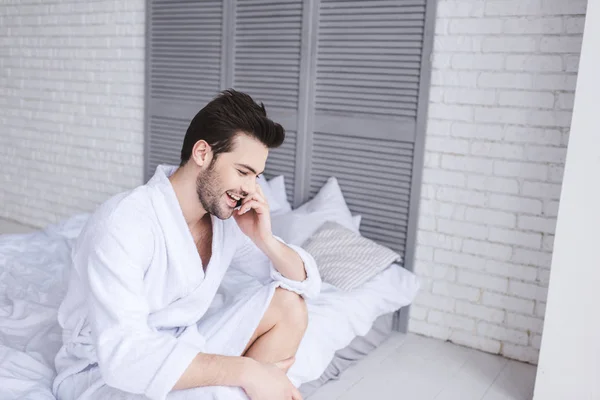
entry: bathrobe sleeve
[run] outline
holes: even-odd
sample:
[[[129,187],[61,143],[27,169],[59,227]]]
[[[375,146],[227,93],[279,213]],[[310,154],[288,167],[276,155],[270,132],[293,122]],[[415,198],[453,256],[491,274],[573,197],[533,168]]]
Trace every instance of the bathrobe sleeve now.
[[[298,281],[287,278],[280,273],[273,265],[266,255],[239,229],[240,238],[238,248],[232,262],[232,267],[253,275],[253,271],[259,278],[261,274],[259,271],[264,268],[268,268],[270,279],[279,283],[281,287],[299,294],[305,298],[315,298],[320,294],[321,286],[321,277],[314,258],[306,251],[301,247],[289,244],[277,236],[274,237],[295,251],[299,255],[303,262],[307,278],[302,281]]]
[[[82,269],[87,272],[87,282],[89,286],[89,307],[92,332],[96,347],[99,368],[106,385],[131,393],[142,394],[153,400],[164,399],[201,349],[196,346],[150,327],[148,323],[149,308],[144,291],[144,274],[152,259],[154,246],[153,225],[140,214],[119,215],[112,215],[109,221],[91,237],[74,260],[84,264]]]

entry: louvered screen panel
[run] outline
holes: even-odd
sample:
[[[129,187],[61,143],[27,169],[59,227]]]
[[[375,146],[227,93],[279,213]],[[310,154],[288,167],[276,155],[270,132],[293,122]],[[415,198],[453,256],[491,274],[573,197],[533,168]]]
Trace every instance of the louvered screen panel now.
[[[149,133],[148,138],[156,151],[151,152],[148,157],[148,170],[154,172],[159,164],[167,163],[173,165],[178,165],[180,161],[180,154],[184,136],[189,124],[190,120],[177,118],[153,116],[150,119]]]
[[[296,140],[297,135],[295,131],[288,130],[286,133],[286,138],[282,146],[276,149],[271,150],[268,157],[265,172],[265,178],[270,179],[278,175],[284,175],[288,200],[291,204],[293,201],[293,195],[295,180],[295,154],[297,141]]]
[[[146,155],[146,178],[152,177],[157,163],[179,163],[178,154],[189,122],[198,111],[220,91],[222,40],[223,4],[221,0],[186,1],[180,0],[150,0],[148,9],[149,33],[147,41],[148,93],[148,109]]]
[[[365,236],[384,244],[403,254],[405,249],[408,223],[408,215],[411,185],[413,150],[413,143],[385,140],[377,140],[326,133],[314,132],[313,139],[312,168],[310,189],[312,198],[330,176],[336,176],[348,205],[354,214],[361,214],[363,218],[361,224],[361,233]]]
[[[301,55],[303,6],[303,0],[282,0],[278,1],[256,0],[237,0],[235,10],[235,40],[233,80],[235,88],[251,95],[256,101],[264,103],[269,117],[283,125],[286,130],[286,140],[280,148],[271,151],[267,162],[265,174],[268,178],[278,175],[285,175],[288,198],[292,203],[295,180],[296,155],[296,143]]]
[[[238,0],[236,4],[235,54],[234,85],[236,89],[247,92],[257,100],[264,102],[268,111],[272,109],[285,109],[297,111],[298,107],[302,18],[303,0],[272,1]]]
[[[316,98],[316,112],[325,112],[406,117],[415,117],[417,109],[421,54],[424,29],[425,0],[344,1],[322,0],[319,14]]]

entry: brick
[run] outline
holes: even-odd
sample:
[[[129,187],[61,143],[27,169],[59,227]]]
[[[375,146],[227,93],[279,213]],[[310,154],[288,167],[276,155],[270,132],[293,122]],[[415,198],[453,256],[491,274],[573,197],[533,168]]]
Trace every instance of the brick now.
[[[490,241],[526,247],[537,249],[541,248],[542,235],[539,233],[529,233],[495,227],[491,227],[489,237]]]
[[[487,70],[492,71],[496,71],[503,68],[505,61],[505,56],[500,54],[489,54],[467,53],[461,53],[452,55],[451,64],[452,69],[462,70],[483,71]]]
[[[450,105],[444,104],[436,104],[434,103],[429,105],[429,116],[432,118],[444,120],[445,119],[450,120],[469,121],[473,120],[473,108],[469,106]]]
[[[466,177],[464,173],[458,172],[447,171],[440,169],[427,168],[423,170],[423,183],[438,184],[456,187],[466,187]]]
[[[541,349],[542,335],[537,334],[539,335],[534,335],[531,340],[531,345],[534,349],[539,350]]]
[[[555,90],[574,91],[576,86],[576,74],[538,74],[532,78],[532,86],[526,88],[532,88],[536,90]]]
[[[478,156],[496,158],[521,159],[523,157],[524,151],[523,146],[505,144],[496,142],[480,141],[471,141],[471,154]]]
[[[461,104],[484,105],[491,105],[495,103],[496,95],[495,90],[470,89],[448,88],[444,88],[444,102],[447,104]]]
[[[440,187],[437,192],[436,198],[441,201],[446,202],[455,203],[467,206],[469,205],[478,206],[482,206],[482,207],[487,205],[487,195],[483,193],[460,189],[448,187]]]
[[[481,295],[480,290],[470,287],[455,284],[447,282],[437,281],[433,283],[433,294],[436,294],[442,296],[450,297],[454,299],[464,299],[472,301],[477,301]]]
[[[480,72],[466,71],[438,70],[433,70],[431,76],[431,85],[449,87],[472,88],[477,88]]]
[[[440,165],[440,161],[441,157],[440,154],[433,153],[429,152],[426,151],[424,157],[424,167],[435,168],[439,167]],[[423,196],[423,192],[421,195]]]
[[[534,82],[536,77],[532,73],[500,72],[481,72],[475,82],[482,88],[518,89],[530,89],[534,88]],[[546,80],[542,80],[537,84],[542,87],[545,83],[549,85],[556,82],[549,82]],[[548,89],[552,90],[552,88],[536,87],[536,89]]]
[[[532,364],[537,364],[539,357],[539,351],[531,347],[512,344],[505,344],[502,349],[501,353],[504,357],[515,360]]]
[[[477,326],[477,330],[478,334],[487,337],[505,342],[508,342],[516,344],[527,345],[529,341],[527,333],[519,330],[516,330],[503,327],[485,322],[480,322]]]
[[[555,36],[553,37],[542,37],[540,44],[540,51],[543,53],[572,53],[577,54],[581,52],[582,36]]]
[[[459,331],[455,331],[450,334],[449,340],[454,343],[465,346],[474,348],[482,351],[491,353],[496,354],[500,353],[502,346],[500,342],[496,340],[486,338],[476,335],[465,332]]]
[[[510,327],[529,332],[541,334],[543,327],[543,319],[508,312],[507,314],[506,325]]]
[[[488,159],[453,155],[443,155],[441,161],[441,167],[450,170],[469,172],[487,173],[490,174],[493,170],[493,162]]]
[[[523,298],[541,301],[546,301],[547,297],[548,289],[544,287],[541,287],[535,284],[527,283],[516,281],[511,280],[509,284],[509,294]]]
[[[515,249],[513,256],[511,261],[519,264],[535,266],[545,268],[550,268],[551,264],[552,255],[548,252],[523,249]]]
[[[436,222],[435,218],[426,216],[421,214],[418,219],[418,229],[421,231],[434,231],[436,228]]]
[[[548,129],[528,127],[508,126],[506,129],[504,139],[509,142],[524,143],[541,144],[551,146],[557,146],[561,144],[561,131],[557,129]]]
[[[527,124],[530,119],[531,110],[514,108],[498,107],[474,107],[475,112],[474,117],[475,122],[493,123],[502,124],[520,124],[522,125]]]
[[[564,164],[566,160],[566,155],[567,149],[563,147],[536,146],[535,146],[532,145],[527,147],[526,156],[529,161],[540,162],[547,162],[560,164]]]
[[[520,279],[526,281],[535,281],[538,274],[538,268],[534,267],[519,265],[505,262],[501,262],[492,260],[487,260],[485,264],[485,270],[489,273],[516,279]]]
[[[503,140],[503,130],[501,125],[467,123],[457,122],[452,125],[450,132],[452,136],[464,138],[473,138],[493,140]]]
[[[411,305],[410,310],[410,318],[413,319],[423,321],[427,319],[428,308],[419,306],[417,305]]]
[[[437,8],[437,16],[442,18],[453,17],[477,17],[483,15],[483,4],[460,1],[440,1]]]
[[[427,262],[418,261],[415,266],[415,270],[418,275],[428,277],[434,280],[440,280],[451,281],[451,282],[456,280],[456,268],[451,266],[441,265],[433,263]]]
[[[480,208],[469,207],[467,208],[465,217],[467,221],[486,225],[499,226],[511,228],[516,227],[517,218],[515,214],[511,213]]]
[[[564,32],[568,34],[583,34],[585,22],[585,16],[577,16],[575,17],[569,17],[565,18],[564,23]]]
[[[435,30],[434,32],[436,36],[444,36],[448,34],[448,29],[450,21],[450,19],[442,18],[436,18],[435,23]],[[435,69],[436,68],[435,64],[433,64]]]
[[[546,201],[544,205],[544,212],[543,210],[544,215],[548,216],[549,217],[557,217],[559,208],[559,201],[549,200],[551,201]]]
[[[428,308],[451,312],[454,310],[456,299],[445,296],[436,295],[431,293],[420,291],[415,298],[414,303],[415,304]]]
[[[442,340],[447,340],[450,336],[451,330],[447,327],[436,325],[415,319],[411,319],[408,328],[410,332]]]
[[[541,213],[542,209],[542,202],[536,199],[532,199],[515,196],[510,196],[498,194],[491,194],[490,196],[489,207],[501,210],[523,213],[533,214],[537,215]]]
[[[552,252],[553,250],[554,241],[555,237],[554,232],[550,232],[546,234],[545,233],[543,240],[542,249],[549,252]],[[555,228],[556,224],[556,219],[553,218],[547,219],[552,222],[552,227]],[[555,230],[554,228],[553,231]]]
[[[487,289],[503,293],[507,293],[508,283],[508,279],[506,278],[494,277],[469,271],[463,270],[458,271],[458,277],[457,281],[458,283],[482,289]]]
[[[430,136],[426,138],[426,147],[427,151],[431,151],[443,153],[456,154],[468,154],[469,150],[469,141],[454,138],[438,137]]]
[[[450,36],[434,36],[434,47],[435,51],[448,52],[477,52],[481,51],[482,38],[474,36],[464,35],[466,36],[459,36],[454,35]]]
[[[452,34],[472,34],[476,35],[497,34],[502,32],[503,24],[503,19],[481,18],[473,18],[471,19],[455,19],[450,22],[449,31]]]
[[[434,250],[433,248],[428,246],[418,245],[416,249],[416,257],[418,260],[427,261],[432,261],[433,259]]]
[[[485,5],[484,15],[495,16],[525,16],[534,15],[532,16],[544,15],[549,16],[554,15],[585,14],[586,8],[586,2],[582,0],[577,0],[566,2],[545,1],[533,0],[496,0],[494,1],[487,1]]]
[[[561,56],[557,55],[508,55],[506,58],[506,69],[513,71],[549,72],[557,72],[563,70],[563,61]]]
[[[513,194],[517,194],[519,191],[519,185],[517,180],[503,178],[482,176],[480,175],[468,175],[467,187],[471,189],[475,189],[490,192]]]
[[[515,91],[501,91],[499,94],[499,105],[504,106],[508,106],[532,108],[553,108],[555,100],[553,93],[547,92],[516,91]]]
[[[455,311],[457,314],[469,316],[478,320],[482,320],[490,322],[499,324],[503,322],[505,317],[505,311],[500,310],[480,305],[475,304],[462,300],[458,300],[456,303],[456,309]]]
[[[434,261],[438,263],[442,263],[459,267],[466,268],[483,271],[486,263],[486,259],[482,257],[479,257],[461,252],[460,253],[460,249],[453,249],[449,250],[441,249],[436,249],[434,259]]]
[[[549,286],[550,276],[550,271],[552,270],[543,269],[539,269],[538,271],[538,275],[536,279],[539,284],[545,287]]]
[[[460,329],[466,331],[473,331],[475,328],[475,319],[466,317],[434,310],[430,310],[427,321],[431,323],[456,329]]]
[[[443,234],[437,231],[433,232],[420,231],[418,232],[417,241],[420,244],[426,245],[435,248],[435,253],[441,249],[454,250],[459,250],[462,246],[462,239],[452,236]]]
[[[483,256],[490,259],[503,260],[507,260],[511,257],[512,253],[512,247],[500,244],[491,243],[486,241],[479,241],[467,239],[463,244],[463,252],[470,254]]]
[[[556,96],[558,96],[557,103],[558,108],[566,110],[572,110],[574,105],[574,93],[560,93]]]
[[[481,304],[500,309],[504,309],[508,311],[514,311],[519,313],[528,314],[532,314],[534,309],[534,301],[530,300],[514,298],[515,297],[494,293],[484,291]]]
[[[537,43],[537,39],[530,37],[513,37],[503,36],[501,37],[488,37],[483,40],[481,48],[484,53],[488,52],[495,53],[530,53],[536,51]]]
[[[444,120],[429,119],[427,122],[426,131],[426,138],[433,135],[436,136],[448,136],[450,132],[451,128],[453,124],[452,121]]]
[[[480,239],[486,239],[488,234],[488,229],[486,226],[464,222],[440,219],[438,221],[438,232],[445,233],[457,237]]]
[[[556,218],[549,218],[530,216],[519,216],[518,225],[519,229],[552,234],[555,232],[556,224]],[[546,243],[545,237],[543,242]]]
[[[565,62],[565,71],[568,72],[578,72],[579,63],[580,59],[580,55],[576,54],[578,55],[568,55],[564,56]]]
[[[572,111],[548,110],[531,110],[528,116],[527,123],[534,126],[553,127],[563,127],[567,128],[571,125]]]
[[[546,303],[542,302],[537,302],[536,306],[535,307],[535,315],[542,318],[545,316],[546,308]]]
[[[538,182],[529,182],[525,181],[523,185],[522,192],[523,195],[528,196],[546,199],[553,199],[557,200],[560,198],[561,190],[561,184],[546,183]]]
[[[432,68],[439,70],[443,69],[445,70],[450,68],[451,66],[452,53],[446,53],[434,52],[432,55]],[[436,35],[441,34],[438,30],[440,22],[439,19],[436,23]]]
[[[548,168],[547,166],[535,163],[518,162],[510,161],[502,161],[498,160],[494,162],[494,167],[493,171],[494,175],[500,176],[517,178],[546,180],[548,176]]]
[[[531,16],[529,17],[515,17],[507,19],[505,21],[503,29],[504,33],[513,34],[556,34],[561,33],[563,25],[563,20],[559,17],[552,17],[548,18],[542,17]]]
[[[437,216],[459,220],[463,219],[464,211],[467,207],[449,203],[438,201],[421,199],[420,209],[420,213],[428,215]]]

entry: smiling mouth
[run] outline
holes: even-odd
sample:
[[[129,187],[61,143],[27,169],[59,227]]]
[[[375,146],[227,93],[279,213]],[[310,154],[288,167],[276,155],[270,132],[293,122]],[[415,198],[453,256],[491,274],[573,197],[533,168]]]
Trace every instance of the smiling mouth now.
[[[228,203],[230,206],[231,207],[236,208],[240,206],[242,202],[242,197],[235,194],[229,191],[226,192],[228,199]]]

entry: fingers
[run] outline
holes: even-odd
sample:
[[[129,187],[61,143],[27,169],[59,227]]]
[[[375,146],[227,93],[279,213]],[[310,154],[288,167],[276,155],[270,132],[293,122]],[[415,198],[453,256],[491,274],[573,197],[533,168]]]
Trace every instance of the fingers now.
[[[302,400],[302,398],[301,394],[298,389],[294,387],[292,391],[292,399],[295,400]]]
[[[264,213],[267,209],[266,204],[257,200],[251,200],[242,205],[238,212],[239,216],[244,214],[251,209],[253,209],[258,213]]]

